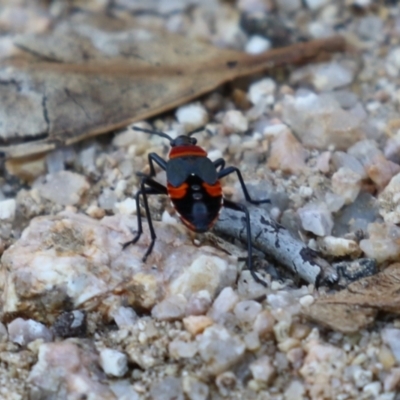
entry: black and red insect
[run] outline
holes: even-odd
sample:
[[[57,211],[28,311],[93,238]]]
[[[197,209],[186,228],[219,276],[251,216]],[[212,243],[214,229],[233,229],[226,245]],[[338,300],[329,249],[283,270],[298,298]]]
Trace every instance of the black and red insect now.
[[[155,153],[149,153],[148,158],[150,173],[146,175],[141,173],[137,174],[142,178],[139,189],[135,196],[137,205],[138,227],[136,236],[130,241],[123,244],[123,248],[136,243],[143,232],[141,216],[139,209],[141,195],[143,200],[151,237],[151,242],[143,258],[144,262],[152,251],[156,238],[148,204],[147,195],[162,194],[168,195],[182,222],[191,230],[200,233],[210,230],[217,220],[222,206],[244,212],[247,232],[247,245],[248,253],[247,262],[249,270],[256,281],[265,284],[255,273],[253,269],[252,258],[251,229],[249,211],[245,205],[231,201],[223,197],[220,179],[232,173],[236,173],[242,188],[246,201],[253,204],[269,203],[269,199],[259,200],[253,200],[249,194],[239,169],[232,166],[225,168],[225,160],[220,158],[212,162],[207,156],[206,151],[197,145],[197,140],[190,136],[205,129],[199,128],[186,135],[181,135],[174,139],[163,132],[133,127],[134,130],[157,135],[168,139],[171,147],[168,162]],[[166,171],[167,185],[166,187],[153,179],[156,174],[154,163],[158,165],[161,169]]]

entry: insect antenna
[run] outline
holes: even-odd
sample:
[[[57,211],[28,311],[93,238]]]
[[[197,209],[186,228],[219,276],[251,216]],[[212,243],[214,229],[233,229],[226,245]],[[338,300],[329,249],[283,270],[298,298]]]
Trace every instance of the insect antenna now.
[[[190,136],[189,137],[196,133],[198,133],[205,130],[205,126],[201,126],[201,127],[195,129],[189,132],[186,136]]]
[[[174,140],[167,134],[163,132],[154,130],[145,129],[134,126],[134,127],[131,128],[134,130],[144,132],[146,133],[158,135],[158,136],[163,137],[167,139],[171,142]]]

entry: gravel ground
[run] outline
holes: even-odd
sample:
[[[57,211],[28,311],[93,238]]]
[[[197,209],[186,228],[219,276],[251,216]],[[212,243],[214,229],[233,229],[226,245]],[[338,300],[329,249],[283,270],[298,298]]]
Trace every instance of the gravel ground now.
[[[180,224],[178,215],[163,196],[148,196],[157,236],[156,244],[146,263],[140,261],[150,242],[147,222],[139,242],[122,251],[120,244],[129,241],[137,227],[135,195],[140,183],[135,171],[148,172],[147,154],[154,151],[166,158],[169,150],[167,140],[128,128],[49,153],[16,170],[4,162],[0,185],[1,317],[0,328],[0,399],[266,399],[283,400],[318,399],[400,399],[400,320],[395,313],[373,313],[358,327],[357,322],[346,332],[306,312],[323,294],[338,289],[306,282],[255,250],[255,260],[266,287],[254,281],[242,260],[246,252],[240,242],[226,236],[192,235]],[[0,1],[0,56],[13,36],[23,32],[42,32],[70,13],[109,13],[122,18],[136,17],[149,26],[160,27],[223,47],[256,53],[302,40],[343,34],[350,50],[320,63],[275,71],[235,82],[162,116],[135,125],[142,128],[163,130],[173,137],[205,124],[208,130],[195,135],[212,160],[224,157],[228,165],[239,166],[254,198],[271,198],[271,204],[260,206],[293,235],[331,262],[365,259],[374,274],[388,266],[396,271],[400,257],[400,212],[398,191],[400,184],[400,10],[395,1],[349,0],[326,0],[150,1],[117,0],[34,3],[28,8]],[[234,201],[244,201],[236,175],[223,180],[223,194]],[[156,179],[165,183],[165,176],[159,172]],[[358,277],[372,273],[363,269]]]

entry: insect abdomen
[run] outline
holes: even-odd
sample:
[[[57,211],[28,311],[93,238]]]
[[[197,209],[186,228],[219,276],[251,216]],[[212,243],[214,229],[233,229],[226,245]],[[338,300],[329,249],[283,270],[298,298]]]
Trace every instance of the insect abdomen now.
[[[167,187],[169,196],[183,223],[190,229],[196,232],[206,232],[211,228],[218,218],[222,203],[222,189],[219,181],[212,185],[205,183],[199,177],[191,175],[187,181],[178,187],[174,187],[168,183]]]

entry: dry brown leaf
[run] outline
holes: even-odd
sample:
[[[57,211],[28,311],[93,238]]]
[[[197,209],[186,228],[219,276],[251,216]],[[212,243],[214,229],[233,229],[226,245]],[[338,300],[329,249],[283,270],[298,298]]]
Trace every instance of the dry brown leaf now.
[[[233,51],[219,49],[208,44],[191,40],[175,35],[145,30],[130,22],[105,17],[93,19],[81,16],[59,24],[52,32],[40,35],[21,36],[15,43],[21,49],[18,56],[0,62],[0,99],[3,106],[0,110],[0,149],[9,157],[19,157],[50,150],[60,145],[68,145],[84,138],[113,130],[168,110],[203,94],[230,80],[281,65],[305,62],[327,52],[344,51],[344,40],[338,37],[294,45],[255,56]]]
[[[394,263],[378,274],[364,278],[351,284],[345,289],[332,295],[322,297],[317,300],[321,304],[338,304],[357,305],[363,307],[371,307],[379,310],[396,313],[400,313],[400,263]]]
[[[354,333],[365,327],[373,322],[377,312],[375,309],[367,307],[360,307],[356,305],[337,304],[327,303],[320,303],[318,300],[305,311],[303,315],[333,330],[345,333]]]
[[[381,272],[375,275],[361,279],[352,283],[345,289],[337,293],[321,296],[305,313],[305,315],[334,329],[344,332],[354,332],[370,323],[378,311],[384,311],[400,314],[400,263],[396,263],[391,265]]]

